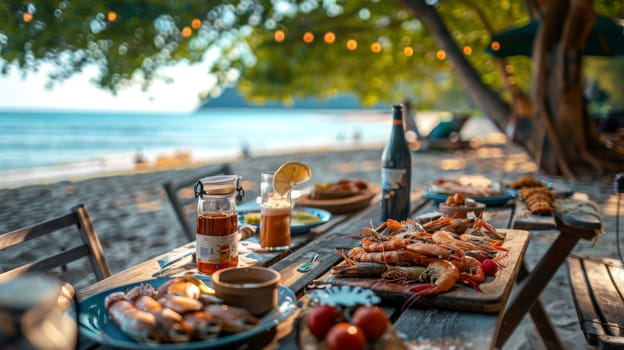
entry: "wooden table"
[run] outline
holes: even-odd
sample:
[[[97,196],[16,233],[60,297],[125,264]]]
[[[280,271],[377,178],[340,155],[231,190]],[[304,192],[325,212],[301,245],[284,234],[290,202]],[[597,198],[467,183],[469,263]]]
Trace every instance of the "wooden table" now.
[[[372,224],[379,224],[380,208],[377,197],[368,207],[355,213],[337,215],[327,224],[317,228],[312,233],[295,237],[294,248],[283,254],[251,254],[246,256],[248,263],[268,266],[281,272],[282,276],[282,283],[291,289],[304,304],[308,297],[304,292],[305,287],[317,280],[327,278],[329,268],[343,260],[334,249],[350,248],[358,244],[357,240],[347,237]],[[481,312],[461,311],[423,306],[415,307],[402,311],[401,305],[391,304],[383,304],[384,309],[389,315],[397,332],[408,342],[420,344],[428,344],[435,348],[450,348],[464,346],[469,343],[475,349],[494,348],[503,319],[504,306],[497,311]],[[157,257],[123,271],[79,291],[77,297],[82,298],[112,287],[153,278],[153,274],[158,271]],[[296,335],[293,331],[293,322],[300,313],[299,308],[286,320],[268,334],[261,335],[259,340],[255,339],[247,345],[251,348],[296,348],[297,344]],[[514,205],[493,208],[488,208],[484,214],[484,218],[496,227],[509,227],[514,211]],[[437,206],[418,194],[414,194],[412,200],[412,217],[432,212]],[[512,231],[518,238],[517,261],[522,261],[529,238],[528,231]],[[298,266],[308,260],[311,253],[319,253],[319,259],[311,271],[304,274],[295,270]],[[506,271],[510,280],[514,282],[522,265],[518,263]],[[513,283],[501,295],[503,306],[507,303]],[[187,244],[178,250],[188,249],[192,244]]]
[[[522,201],[516,201],[515,214],[512,220],[512,227],[533,230],[558,230],[557,238],[539,261],[532,271],[527,267],[526,261],[522,263],[520,273],[518,277],[518,286],[515,290],[505,311],[502,330],[498,336],[496,347],[502,347],[513,331],[528,311],[545,344],[550,349],[563,349],[560,339],[540,300],[539,296],[557,270],[561,266],[580,239],[593,240],[602,230],[602,221],[596,217],[584,218],[576,217],[573,223],[568,222],[565,217],[560,215],[556,211],[554,216],[539,217],[529,214]]]

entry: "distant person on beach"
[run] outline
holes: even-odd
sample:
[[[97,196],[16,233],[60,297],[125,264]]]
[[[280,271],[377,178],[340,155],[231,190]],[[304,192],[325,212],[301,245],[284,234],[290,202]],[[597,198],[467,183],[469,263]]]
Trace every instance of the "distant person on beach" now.
[[[243,159],[245,159],[246,160],[251,158],[250,147],[248,142],[244,142],[241,147],[241,152]]]
[[[145,159],[141,148],[138,148],[135,154],[135,164],[138,165],[142,165],[146,163],[146,161]]]
[[[354,132],[353,133],[353,141],[354,145],[359,145],[362,136],[362,132],[360,128],[355,128]]]

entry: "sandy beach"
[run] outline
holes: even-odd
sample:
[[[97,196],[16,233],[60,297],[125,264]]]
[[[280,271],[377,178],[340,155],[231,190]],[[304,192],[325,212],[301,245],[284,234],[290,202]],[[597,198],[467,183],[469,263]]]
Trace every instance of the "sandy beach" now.
[[[0,189],[0,232],[7,232],[64,213],[71,207],[80,203],[86,204],[103,245],[105,254],[114,273],[187,242],[174,215],[162,186],[164,182],[174,179],[200,178],[217,164],[194,165],[190,167],[167,169],[143,168],[134,173],[90,177],[80,180],[28,185],[19,187]],[[249,159],[229,159],[234,173],[243,177],[246,194],[244,200],[254,200],[258,193],[259,175],[262,170],[273,170],[286,161],[295,160],[308,164],[312,169],[313,178],[310,183],[332,181],[345,177],[365,178],[372,182],[379,182],[381,147],[360,148],[354,147],[349,150],[319,149],[314,152],[300,152],[277,155],[255,156]],[[434,178],[464,174],[482,174],[499,180],[510,180],[521,174],[535,172],[535,166],[520,149],[510,145],[449,152],[418,152],[414,153],[413,191],[423,190]],[[564,265],[540,296],[557,328],[566,348],[575,349],[588,348],[578,323]],[[611,176],[590,180],[582,179],[574,185],[575,190],[586,193],[600,207],[605,225],[605,232],[595,243],[581,241],[574,251],[597,256],[617,257],[615,230],[615,209],[616,197],[613,192]],[[69,239],[61,233],[48,241],[46,251],[26,249],[4,251],[0,257],[0,267],[4,269],[27,258],[60,250]],[[506,344],[505,349],[538,349],[544,347],[529,317],[525,319]],[[532,267],[555,238],[556,231],[533,232],[526,259]],[[88,263],[84,261],[69,266],[66,274],[79,288],[92,281],[81,277]]]

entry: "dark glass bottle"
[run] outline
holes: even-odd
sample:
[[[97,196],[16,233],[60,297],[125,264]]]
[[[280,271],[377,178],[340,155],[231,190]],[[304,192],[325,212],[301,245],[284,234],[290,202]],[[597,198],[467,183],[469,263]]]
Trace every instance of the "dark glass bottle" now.
[[[412,168],[412,156],[405,137],[402,105],[393,105],[393,124],[390,139],[383,151],[382,156],[381,173],[382,201],[382,221],[386,221],[387,219],[404,220],[409,217],[410,207],[411,176]]]

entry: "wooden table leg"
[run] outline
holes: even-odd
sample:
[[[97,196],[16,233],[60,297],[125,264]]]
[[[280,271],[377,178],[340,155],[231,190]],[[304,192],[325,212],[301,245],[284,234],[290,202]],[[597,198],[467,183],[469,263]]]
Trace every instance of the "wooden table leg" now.
[[[541,292],[546,286],[559,267],[579,240],[578,236],[571,235],[561,232],[555,241],[538,263],[534,270],[518,285],[515,292],[507,305],[496,343],[496,347],[502,347],[511,334],[516,328],[528,310],[531,310],[536,303]],[[543,319],[545,315],[543,307],[535,311],[538,320]],[[547,334],[552,338],[553,334]]]
[[[562,345],[555,328],[552,323],[545,310],[545,309],[538,296],[533,306],[529,311],[533,322],[535,325],[544,343],[548,349],[563,349]],[[518,283],[531,274],[525,261],[520,268],[517,280]]]

